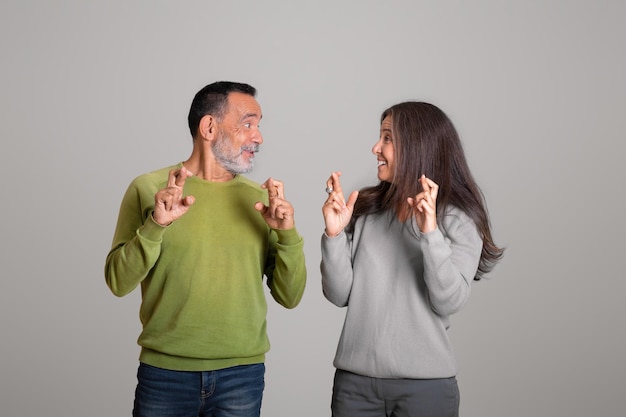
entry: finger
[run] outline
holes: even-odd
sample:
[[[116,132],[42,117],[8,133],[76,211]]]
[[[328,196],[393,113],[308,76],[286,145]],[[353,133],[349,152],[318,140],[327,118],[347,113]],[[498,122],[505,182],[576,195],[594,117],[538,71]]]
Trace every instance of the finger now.
[[[359,191],[353,191],[350,195],[346,204],[347,208],[351,211],[353,211],[354,207],[355,204],[358,197]]]
[[[431,186],[431,196],[434,202],[435,201],[436,201],[438,194],[439,185],[433,182]]]
[[[427,204],[432,204],[433,202],[431,194],[432,190],[431,192],[430,186],[428,190],[429,191],[425,191],[422,193],[420,193],[421,200],[417,200],[418,202],[422,202],[423,201]]]
[[[435,202],[432,196],[432,191],[428,191],[430,192],[423,192],[419,194],[416,196],[416,200],[418,204],[420,203],[424,205],[429,207],[434,208],[435,204]]]
[[[169,171],[168,178],[168,182],[167,186],[170,187],[175,187],[177,178],[180,173],[181,170],[179,169],[173,169]]]
[[[284,204],[280,204],[276,206],[275,213],[275,217],[280,219],[284,219],[288,218],[290,215],[293,215],[293,208],[290,203],[285,202]]]
[[[438,188],[439,188],[437,184],[431,181],[428,185],[429,188],[416,196],[416,201],[420,201],[421,197],[429,207],[429,211],[434,211],[436,206],[436,201],[438,193]]]
[[[272,191],[271,184],[273,180],[270,176],[262,185],[261,183],[261,188],[268,190],[268,196],[272,197]]]
[[[435,209],[433,205],[428,203],[426,200],[421,200],[418,204],[419,209],[420,207],[420,212],[422,212],[428,214],[433,214],[435,213]]]
[[[333,191],[338,193],[343,196],[342,185],[341,187],[340,176],[343,174],[339,171],[338,171],[331,173],[331,182],[330,186],[332,187]]]
[[[343,194],[339,192],[335,191],[333,191],[330,195],[330,199],[331,197],[332,201],[336,202],[342,206],[343,208],[345,205],[345,200]]]
[[[275,198],[270,198],[268,210],[269,215],[274,218],[278,218],[279,217],[279,213],[285,206],[285,202],[277,197],[273,197]]]
[[[431,187],[437,186],[437,183],[433,181],[433,180],[429,178],[424,175],[422,175],[421,179],[422,179]]]
[[[279,218],[283,220],[285,220],[292,216],[293,214],[292,210],[286,207],[284,207],[280,210],[280,214]]]
[[[332,189],[333,185],[333,181],[332,176],[329,176],[329,177],[326,182],[326,189]]]
[[[430,196],[429,192],[423,191],[412,197],[408,197],[411,198],[414,202],[414,204],[416,204],[420,201],[426,199],[428,199]]]
[[[175,185],[180,188],[183,188],[187,177],[189,176],[190,172],[184,167],[182,167],[178,172],[178,173],[175,178]]]
[[[337,174],[340,176],[342,174],[339,172],[332,172],[330,176],[328,178],[326,182],[326,192],[330,194],[334,189],[335,186],[334,181],[334,175]]]
[[[283,186],[282,182],[274,179],[270,177],[266,181],[261,187],[268,190],[268,196],[270,199],[277,198],[284,198]]]
[[[415,210],[416,210],[420,213],[424,213],[426,204],[424,199],[417,200],[417,201],[415,205]]]
[[[420,179],[420,181],[424,190],[429,192],[433,198],[437,198],[436,197],[438,193],[438,188],[439,188],[438,184],[423,175]]]
[[[282,200],[284,200],[284,185],[282,181],[278,180],[273,180],[273,184],[272,185],[275,191],[276,195],[276,197]]]
[[[336,206],[342,208],[345,206],[345,202],[342,195],[338,194],[337,192],[333,191],[333,192],[329,194],[329,196],[326,202],[334,205],[338,205]]]
[[[195,201],[195,197],[190,195],[183,198],[182,202],[184,206],[191,206]]]
[[[343,210],[345,208],[345,204],[342,202],[336,201],[334,201],[330,203],[332,205],[332,209],[338,214],[340,214]]]
[[[191,171],[187,170],[184,166],[182,168],[175,170],[170,171],[170,175],[168,179],[168,186],[171,187],[183,188],[187,177],[192,175]]]
[[[278,211],[281,206],[278,204],[276,204],[275,200],[271,200],[268,208],[266,211],[270,217],[275,218],[277,218],[277,213]]]
[[[166,211],[170,211],[173,205],[173,196],[170,195],[172,194],[169,194],[165,196],[163,200],[163,207],[164,207]]]
[[[266,206],[261,202],[256,202],[254,206],[254,208],[262,214],[264,214],[267,212],[268,208],[268,206]]]
[[[428,181],[424,174],[422,175],[419,180],[421,186],[423,191],[427,193],[431,192],[430,191],[430,186]]]
[[[407,202],[412,209],[421,213],[423,212],[422,204],[424,203],[424,198],[420,195],[423,195],[423,193],[419,193],[415,198],[411,197],[407,198]]]

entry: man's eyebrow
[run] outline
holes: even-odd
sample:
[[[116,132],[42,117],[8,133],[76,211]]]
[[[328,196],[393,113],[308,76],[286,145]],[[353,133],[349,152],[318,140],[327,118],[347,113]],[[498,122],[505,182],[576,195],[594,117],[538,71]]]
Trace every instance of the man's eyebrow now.
[[[251,118],[257,118],[262,119],[262,115],[260,115],[256,113],[247,113],[243,115],[240,120],[242,121]]]

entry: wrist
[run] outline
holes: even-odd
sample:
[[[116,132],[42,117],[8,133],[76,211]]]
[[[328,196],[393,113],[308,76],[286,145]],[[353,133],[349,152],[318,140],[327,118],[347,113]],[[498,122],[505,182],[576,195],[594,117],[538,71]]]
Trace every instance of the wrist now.
[[[162,227],[166,227],[170,225],[171,223],[171,222],[164,224],[163,224],[155,218],[154,213],[153,211],[151,214],[152,221],[158,225]]]
[[[327,237],[333,238],[338,236],[343,230],[343,229],[333,233],[328,231],[328,229],[325,229],[324,232],[325,233]]]

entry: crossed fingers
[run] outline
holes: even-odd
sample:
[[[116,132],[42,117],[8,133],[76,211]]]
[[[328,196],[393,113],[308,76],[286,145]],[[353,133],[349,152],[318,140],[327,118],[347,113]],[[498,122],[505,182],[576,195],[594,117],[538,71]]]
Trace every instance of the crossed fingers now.
[[[186,178],[194,174],[183,167],[179,169],[169,171],[167,186],[163,189],[158,191],[155,195],[155,205],[153,213],[153,217],[156,222],[162,225],[166,225],[179,218],[187,211],[189,207],[194,201],[193,196],[188,196],[183,198],[183,190]]]
[[[255,206],[263,215],[270,227],[282,229],[291,229],[294,225],[294,210],[292,205],[284,198],[284,186],[283,182],[272,178],[270,178],[260,186],[268,190],[269,206],[265,207],[262,203],[258,202]]]
[[[283,200],[284,200],[284,185],[282,181],[270,178],[263,184],[268,191],[268,195],[271,200],[277,198]]]
[[[333,172],[326,182],[326,192],[328,193],[328,197],[325,204],[335,206],[336,209],[341,210],[345,205],[345,199],[339,177],[341,176],[341,172]]]

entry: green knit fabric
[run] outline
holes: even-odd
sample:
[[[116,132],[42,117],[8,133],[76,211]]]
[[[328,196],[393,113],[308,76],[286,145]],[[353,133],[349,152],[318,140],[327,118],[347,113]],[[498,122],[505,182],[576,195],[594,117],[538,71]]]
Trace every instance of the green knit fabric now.
[[[183,166],[179,164],[140,176],[131,183],[123,199],[111,250],[106,259],[105,272],[106,282],[115,295],[124,296],[141,284],[142,298],[140,317],[143,327],[137,343],[142,347],[140,360],[156,367],[179,370],[213,370],[232,366],[262,362],[270,346],[266,331],[266,303],[264,277],[274,299],[286,308],[293,308],[299,303],[305,287],[306,271],[302,239],[295,229],[283,231],[270,229],[253,205],[258,201],[267,202],[267,191],[241,175],[228,182],[211,182],[195,177],[187,177],[183,195],[194,195],[195,202],[186,214],[165,228],[157,224],[151,218],[155,193],[166,186],[169,170]]]

